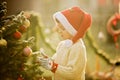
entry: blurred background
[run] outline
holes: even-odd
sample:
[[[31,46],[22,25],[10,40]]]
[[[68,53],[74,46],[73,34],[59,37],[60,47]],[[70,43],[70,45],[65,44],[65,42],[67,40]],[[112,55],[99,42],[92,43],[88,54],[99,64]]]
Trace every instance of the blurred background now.
[[[115,43],[114,38],[107,30],[107,25],[108,21],[115,13],[119,13],[119,6],[120,0],[4,0],[5,1],[7,2],[7,15],[10,15],[19,13],[21,11],[27,11],[31,13],[35,17],[31,18],[31,26],[28,31],[24,36],[24,38],[29,38],[27,37],[33,36],[36,38],[34,47],[33,48],[34,51],[36,51],[40,49],[40,48],[44,48],[47,55],[51,56],[54,54],[56,46],[60,39],[57,33],[52,31],[53,26],[54,28],[54,23],[52,17],[52,16],[55,12],[60,11],[73,6],[78,6],[82,8],[84,10],[92,15],[92,22],[93,20],[91,27],[86,35],[83,40],[84,40],[85,43],[87,48],[87,55],[88,61],[86,71],[86,80],[92,80],[91,77],[95,79],[96,79],[96,77],[100,79],[98,80],[120,80],[120,66],[119,68],[120,62],[120,35],[117,36],[117,40]],[[118,20],[117,27],[115,30],[120,30],[120,24]],[[51,76],[51,73],[46,72],[45,74],[48,76]],[[117,41],[117,46],[116,44]],[[107,79],[106,77],[107,75]]]

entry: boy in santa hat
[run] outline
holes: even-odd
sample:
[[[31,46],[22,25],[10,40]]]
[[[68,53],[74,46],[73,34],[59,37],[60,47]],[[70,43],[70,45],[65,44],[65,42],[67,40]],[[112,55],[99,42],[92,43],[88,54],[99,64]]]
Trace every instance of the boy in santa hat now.
[[[91,24],[91,15],[86,12],[80,9],[80,8],[75,6],[69,9],[64,10],[60,12],[56,12],[53,16],[54,20],[56,24],[57,31],[61,36],[64,40],[59,43],[56,49],[56,53],[54,54],[52,58],[46,57],[41,57],[39,60],[41,66],[48,70],[52,71],[54,74],[54,80],[85,80],[85,71],[87,59],[86,56],[86,48],[82,39],[85,34],[85,33],[90,26]]]

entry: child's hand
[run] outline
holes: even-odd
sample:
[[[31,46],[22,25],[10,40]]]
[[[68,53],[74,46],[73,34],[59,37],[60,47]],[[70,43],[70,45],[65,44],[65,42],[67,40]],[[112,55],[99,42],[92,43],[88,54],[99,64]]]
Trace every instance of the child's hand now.
[[[44,57],[40,58],[40,62],[42,67],[53,72],[54,74],[57,69],[58,65],[58,64],[54,62],[51,58],[42,58]]]
[[[37,59],[39,64],[44,68],[48,70],[50,70],[55,73],[55,72],[57,68],[58,64],[56,63],[49,57],[45,54],[43,49],[41,47],[40,52],[42,56],[43,57],[40,57]]]
[[[44,58],[48,58],[48,57],[45,53],[43,48],[40,48],[40,53]]]
[[[41,55],[42,56],[37,58],[37,63],[41,65],[39,66],[41,66],[46,69],[49,70],[51,70],[52,66],[52,60],[44,53],[44,49],[42,48],[40,48],[40,51],[39,51]]]
[[[39,59],[40,65],[44,68],[48,70],[52,70],[53,62],[50,58],[46,58],[40,57]]]
[[[37,52],[40,53],[41,56],[37,57],[35,61],[35,63],[39,63],[37,64],[41,65],[40,59],[43,58],[50,58],[44,53],[44,49],[43,48],[39,48],[41,49]]]

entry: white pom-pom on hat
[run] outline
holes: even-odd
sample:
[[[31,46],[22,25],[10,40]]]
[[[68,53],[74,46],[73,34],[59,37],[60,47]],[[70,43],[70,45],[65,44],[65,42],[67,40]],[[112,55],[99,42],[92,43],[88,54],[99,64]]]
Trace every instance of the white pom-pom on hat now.
[[[64,45],[62,46],[67,47],[71,47],[73,45],[73,41],[69,39],[65,40],[64,41]]]

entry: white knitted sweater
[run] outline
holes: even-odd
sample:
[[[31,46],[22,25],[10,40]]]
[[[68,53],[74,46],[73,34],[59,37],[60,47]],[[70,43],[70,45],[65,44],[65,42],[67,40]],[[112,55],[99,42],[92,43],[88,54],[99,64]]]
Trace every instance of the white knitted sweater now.
[[[56,50],[56,53],[52,56],[54,57],[52,57],[56,64],[57,62],[58,66],[58,67],[54,75],[54,80],[85,80],[85,70],[87,58],[86,57],[86,49],[84,44],[81,38],[79,41],[72,45],[68,44],[67,41],[68,40],[61,41],[58,46]]]

